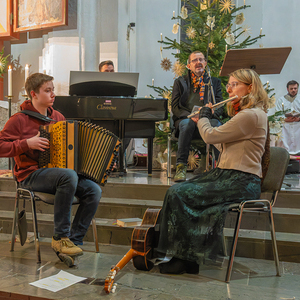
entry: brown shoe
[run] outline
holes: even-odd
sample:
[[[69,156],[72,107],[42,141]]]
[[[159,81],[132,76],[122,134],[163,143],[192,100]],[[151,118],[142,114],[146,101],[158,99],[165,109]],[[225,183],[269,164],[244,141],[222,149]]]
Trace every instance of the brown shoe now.
[[[67,237],[63,237],[57,240],[53,237],[52,239],[51,246],[56,253],[62,253],[71,256],[76,256],[81,255],[83,254],[83,250],[77,246]]]

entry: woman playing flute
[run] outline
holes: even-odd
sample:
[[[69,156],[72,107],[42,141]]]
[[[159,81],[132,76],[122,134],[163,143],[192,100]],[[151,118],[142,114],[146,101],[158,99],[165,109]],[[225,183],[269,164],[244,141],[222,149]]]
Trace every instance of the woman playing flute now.
[[[168,262],[159,264],[161,273],[199,273],[199,264],[204,254],[212,258],[222,252],[222,235],[225,218],[230,204],[251,199],[259,199],[261,191],[262,165],[262,157],[270,152],[267,143],[267,119],[266,110],[268,97],[256,72],[249,69],[240,69],[230,74],[228,83],[226,87],[229,97],[237,96],[237,98],[227,103],[227,111],[232,118],[226,123],[218,127],[211,127],[209,120],[213,113],[210,107],[202,107],[199,113],[199,117],[192,118],[196,123],[205,143],[214,144],[221,152],[216,168],[195,177],[188,181],[176,184],[167,190],[160,218],[160,233],[157,251],[157,256],[171,258]]]

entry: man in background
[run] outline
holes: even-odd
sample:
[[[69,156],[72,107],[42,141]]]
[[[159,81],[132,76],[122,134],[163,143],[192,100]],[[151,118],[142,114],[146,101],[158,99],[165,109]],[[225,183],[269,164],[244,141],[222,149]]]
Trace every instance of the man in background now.
[[[99,72],[114,72],[114,65],[112,61],[110,60],[105,60],[107,61],[102,61],[99,65]]]
[[[290,154],[295,155],[300,154],[300,116],[300,97],[298,94],[299,82],[292,80],[287,83],[287,94],[277,99],[275,108],[276,112],[280,111],[284,111],[289,110],[285,115],[285,119],[282,128],[282,145]]]

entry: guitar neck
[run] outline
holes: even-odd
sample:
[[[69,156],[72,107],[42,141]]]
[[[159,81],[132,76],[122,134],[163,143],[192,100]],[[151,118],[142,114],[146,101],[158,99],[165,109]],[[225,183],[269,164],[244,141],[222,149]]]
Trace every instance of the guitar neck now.
[[[116,265],[115,267],[111,269],[105,280],[105,283],[104,288],[106,292],[106,293],[110,293],[111,290],[113,285],[116,274],[135,256],[140,255],[144,256],[143,255],[145,254],[142,252],[140,252],[133,249],[130,249],[124,256]]]

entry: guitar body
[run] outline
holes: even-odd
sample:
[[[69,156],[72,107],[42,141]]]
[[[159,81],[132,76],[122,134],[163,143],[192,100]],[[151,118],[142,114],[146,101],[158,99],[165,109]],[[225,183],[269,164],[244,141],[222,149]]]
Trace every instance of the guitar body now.
[[[158,232],[155,228],[159,215],[161,209],[152,209],[148,208],[144,214],[142,222],[140,226],[135,227],[132,234],[131,243],[131,248],[125,255],[117,264],[116,266],[111,269],[105,280],[104,288],[106,293],[110,293],[113,288],[114,279],[117,273],[133,258],[133,264],[136,269],[148,271],[152,269],[154,265],[150,260],[153,255],[153,248],[156,247],[158,239]]]

